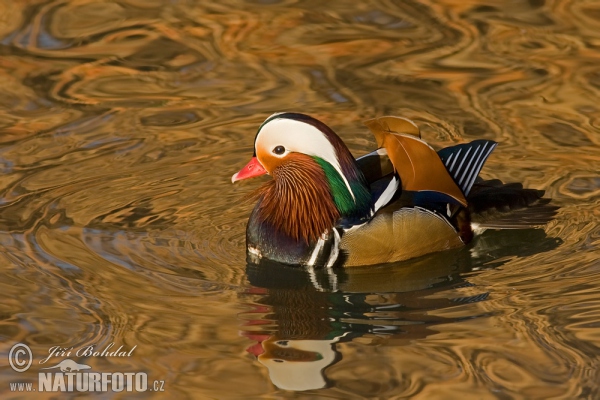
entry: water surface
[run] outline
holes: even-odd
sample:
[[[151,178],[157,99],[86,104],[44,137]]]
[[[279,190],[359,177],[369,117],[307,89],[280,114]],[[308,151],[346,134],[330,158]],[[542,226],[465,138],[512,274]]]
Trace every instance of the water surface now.
[[[13,343],[27,342],[36,357],[30,371],[18,374],[5,363],[0,364],[0,394],[10,398],[9,382],[36,382],[41,360],[52,346],[73,347],[119,345],[135,349],[130,358],[78,357],[95,371],[146,372],[150,379],[165,380],[165,393],[143,393],[140,397],[201,398],[500,398],[597,398],[600,394],[600,100],[600,3],[592,1],[335,1],[140,1],[0,1],[0,356],[5,360]],[[372,150],[376,143],[361,121],[386,114],[406,116],[419,124],[424,139],[437,148],[481,138],[499,141],[482,174],[544,190],[561,208],[556,219],[542,230],[487,232],[469,247],[390,266],[313,274],[286,268],[259,269],[245,264],[245,221],[254,204],[246,199],[265,178],[230,185],[230,177],[250,158],[256,128],[271,113],[285,110],[310,113],[332,126],[357,156]]]

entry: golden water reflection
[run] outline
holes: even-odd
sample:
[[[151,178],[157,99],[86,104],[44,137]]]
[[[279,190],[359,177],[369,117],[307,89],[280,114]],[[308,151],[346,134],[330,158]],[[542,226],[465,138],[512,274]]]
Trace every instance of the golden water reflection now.
[[[568,0],[507,2],[477,1],[276,1],[48,0],[0,1],[0,311],[0,356],[6,358],[13,343],[26,342],[39,361],[51,346],[137,346],[131,358],[90,357],[78,360],[96,371],[147,372],[150,378],[164,380],[168,397],[223,398],[322,397],[339,398],[594,398],[599,396],[600,312],[600,177],[600,73],[600,7],[597,2]],[[417,121],[426,140],[437,148],[482,137],[500,142],[483,171],[484,177],[521,182],[545,191],[561,209],[556,219],[543,230],[487,232],[471,247],[402,264],[327,274],[245,265],[244,226],[253,204],[246,200],[260,182],[230,186],[229,178],[251,154],[255,131],[266,115],[284,110],[305,112],[320,118],[338,132],[356,156],[371,151],[376,144],[361,121],[386,114],[401,115]],[[0,395],[8,397],[9,381],[35,381],[40,364],[20,375],[5,365],[0,371]],[[308,379],[287,379],[299,363]]]

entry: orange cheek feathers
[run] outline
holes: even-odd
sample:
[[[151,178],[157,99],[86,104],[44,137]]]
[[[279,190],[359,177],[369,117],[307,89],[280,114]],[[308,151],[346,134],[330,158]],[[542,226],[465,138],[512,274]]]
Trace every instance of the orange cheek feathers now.
[[[279,158],[275,156],[269,151],[265,150],[262,148],[257,148],[256,153],[258,159],[260,163],[269,174],[272,174],[277,167],[283,163],[283,159]]]

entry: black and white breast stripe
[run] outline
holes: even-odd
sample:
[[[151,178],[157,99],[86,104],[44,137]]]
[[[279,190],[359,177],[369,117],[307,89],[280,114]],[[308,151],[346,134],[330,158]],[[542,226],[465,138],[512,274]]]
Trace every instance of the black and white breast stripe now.
[[[324,265],[326,268],[330,268],[343,259],[340,256],[340,249],[339,249],[341,238],[340,234],[337,228],[333,228],[332,234],[326,233],[321,236],[318,240],[311,252],[311,254],[306,264],[309,267]]]
[[[472,142],[442,149],[438,153],[446,168],[466,197],[468,195],[485,162],[498,143],[488,140],[476,140]]]

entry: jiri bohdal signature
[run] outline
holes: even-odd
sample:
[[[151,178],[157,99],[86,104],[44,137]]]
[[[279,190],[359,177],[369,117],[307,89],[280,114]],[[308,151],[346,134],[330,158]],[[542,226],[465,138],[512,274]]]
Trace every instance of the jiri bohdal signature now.
[[[114,343],[110,343],[101,350],[95,350],[96,345],[90,345],[79,348],[75,351],[74,347],[68,347],[54,346],[49,349],[49,355],[44,359],[39,362],[39,364],[44,364],[52,358],[57,357],[65,358],[74,355],[78,357],[130,357],[137,346],[138,345],[133,346],[128,352],[123,345],[119,346],[116,350],[111,350],[115,345]]]

